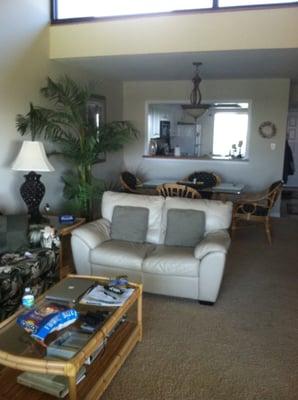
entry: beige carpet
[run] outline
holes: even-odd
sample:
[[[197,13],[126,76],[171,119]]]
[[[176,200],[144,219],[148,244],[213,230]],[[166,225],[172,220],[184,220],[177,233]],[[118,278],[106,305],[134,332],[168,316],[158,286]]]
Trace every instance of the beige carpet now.
[[[298,224],[296,220],[279,219],[274,224],[274,246],[267,246],[265,235],[261,228],[254,227],[238,230],[229,255],[221,293],[217,303],[214,307],[202,306],[194,301],[144,294],[144,335],[143,342],[138,344],[103,396],[103,400],[223,400],[298,400],[298,356],[297,352],[298,334],[298,303],[297,299],[298,277]]]

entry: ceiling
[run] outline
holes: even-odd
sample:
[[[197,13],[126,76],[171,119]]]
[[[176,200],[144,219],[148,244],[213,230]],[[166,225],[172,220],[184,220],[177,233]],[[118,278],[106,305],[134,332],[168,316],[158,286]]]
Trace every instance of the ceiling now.
[[[112,80],[123,80],[127,81],[142,80],[190,80],[194,72],[192,62],[199,61],[204,64],[199,68],[202,79],[239,79],[262,78],[289,78],[294,81],[298,81],[298,48],[294,49],[245,50],[239,51],[232,51],[168,54],[148,54],[140,55],[85,58],[59,59],[58,61],[64,64],[76,66],[88,72],[96,72],[105,79]]]

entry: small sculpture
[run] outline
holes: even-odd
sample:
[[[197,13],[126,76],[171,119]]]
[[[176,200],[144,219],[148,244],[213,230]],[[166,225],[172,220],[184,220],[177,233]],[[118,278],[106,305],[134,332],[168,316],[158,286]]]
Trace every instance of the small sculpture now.
[[[59,236],[57,236],[54,228],[49,226],[47,226],[42,229],[41,232],[41,246],[44,248],[49,248],[50,250],[53,246],[59,247],[60,245],[60,241]]]

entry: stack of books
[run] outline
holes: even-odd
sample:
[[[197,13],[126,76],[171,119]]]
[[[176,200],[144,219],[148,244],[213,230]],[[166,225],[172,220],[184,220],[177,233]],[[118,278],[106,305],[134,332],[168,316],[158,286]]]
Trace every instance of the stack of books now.
[[[87,342],[92,334],[81,333],[76,331],[67,331],[58,338],[49,344],[47,348],[47,357],[53,357],[63,359],[69,359],[73,357]],[[90,365],[100,353],[107,343],[105,339],[98,347],[85,361],[85,365]]]
[[[17,377],[17,382],[28,387],[36,389],[56,397],[59,398],[63,398],[69,393],[68,381],[67,377],[53,374],[42,374],[38,373],[24,372]],[[87,342],[91,336],[91,334],[84,333],[74,330],[64,331],[62,335],[48,345],[46,359],[51,360],[63,360],[72,358]],[[105,339],[98,347],[85,361],[84,365],[90,365],[102,351],[107,343],[107,339]],[[77,375],[76,381],[78,385],[86,376],[86,367],[82,366]]]
[[[87,333],[82,333],[75,330],[67,330],[60,336],[49,344],[47,348],[47,356],[52,357],[56,357],[64,359],[69,359],[73,357],[79,350],[83,348],[88,341],[91,335]]]

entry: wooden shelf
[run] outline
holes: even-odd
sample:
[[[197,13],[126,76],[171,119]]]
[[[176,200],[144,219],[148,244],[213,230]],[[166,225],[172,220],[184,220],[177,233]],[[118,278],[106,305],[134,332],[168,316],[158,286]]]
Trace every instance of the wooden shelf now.
[[[35,400],[49,400],[55,398],[38,390],[31,389],[17,383],[17,376],[22,371],[57,374],[67,377],[69,385],[69,394],[67,398],[73,400],[98,400],[137,343],[142,340],[142,284],[129,282],[129,287],[134,289],[132,293],[122,306],[116,308],[110,313],[100,329],[91,336],[83,347],[70,360],[46,360],[41,353],[32,350],[32,343],[28,342],[24,348],[16,349],[10,346],[12,340],[16,347],[20,340],[20,336],[14,337],[14,330],[17,326],[16,321],[17,316],[21,313],[22,309],[0,324],[0,339],[9,331],[10,335],[8,344],[0,340],[0,361],[6,367],[0,370],[0,400],[22,400],[26,399]],[[77,386],[75,377],[87,358],[94,353],[105,339],[108,339],[104,350],[90,366],[86,366],[86,378]],[[98,281],[102,284],[108,281],[108,278],[92,276],[92,280]],[[90,276],[74,275],[68,276],[76,279],[90,279]],[[129,320],[122,322],[123,315],[130,316]],[[38,303],[43,301],[45,294],[38,299]],[[102,307],[91,307],[98,310]]]
[[[87,372],[86,378],[77,386],[78,394],[78,399],[85,400],[92,400],[99,399],[111,381],[139,340],[140,334],[140,330],[137,324],[132,322],[126,321],[120,325],[116,331],[108,341],[106,346],[102,353],[98,357],[90,366],[86,366]],[[16,380],[21,371],[8,368],[3,368],[0,372],[0,400],[6,400],[10,399],[17,400],[22,400],[26,399],[35,400],[53,400],[55,397],[34,389],[31,389],[17,383]],[[65,399],[70,399],[67,395]]]

